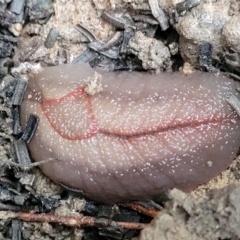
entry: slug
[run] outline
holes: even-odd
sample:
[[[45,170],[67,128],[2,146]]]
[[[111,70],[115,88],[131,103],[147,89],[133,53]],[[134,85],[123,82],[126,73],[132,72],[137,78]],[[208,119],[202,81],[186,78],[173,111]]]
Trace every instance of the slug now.
[[[24,127],[31,112],[39,116],[40,122],[36,133],[28,146],[31,156],[35,161],[39,161],[50,158],[58,158],[58,160],[45,163],[40,166],[43,172],[56,183],[61,183],[71,188],[82,190],[88,198],[99,202],[112,203],[133,200],[143,200],[159,193],[175,187],[185,191],[189,191],[208,181],[227,168],[236,155],[240,141],[240,119],[227,102],[231,95],[237,96],[236,83],[227,78],[207,73],[196,72],[186,77],[178,72],[155,75],[141,72],[106,72],[100,69],[92,69],[86,64],[79,65],[64,65],[46,68],[41,72],[30,79],[21,107],[21,122]]]

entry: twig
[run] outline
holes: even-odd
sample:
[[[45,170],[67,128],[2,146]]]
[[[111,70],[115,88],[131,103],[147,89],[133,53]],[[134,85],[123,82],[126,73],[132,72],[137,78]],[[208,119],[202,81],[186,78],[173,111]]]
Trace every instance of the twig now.
[[[92,217],[87,216],[79,217],[64,216],[60,216],[49,214],[38,214],[34,213],[18,212],[4,211],[0,211],[0,219],[2,220],[13,219],[19,219],[24,221],[41,222],[45,222],[62,224],[67,226],[76,227],[107,227],[111,226],[112,227],[116,227],[128,229],[142,229],[147,225],[142,223],[128,222],[121,222],[113,221],[108,219],[100,218],[99,219]]]
[[[127,203],[126,205],[131,208],[139,212],[151,217],[156,217],[159,212],[159,210],[147,208],[143,206],[136,203]]]

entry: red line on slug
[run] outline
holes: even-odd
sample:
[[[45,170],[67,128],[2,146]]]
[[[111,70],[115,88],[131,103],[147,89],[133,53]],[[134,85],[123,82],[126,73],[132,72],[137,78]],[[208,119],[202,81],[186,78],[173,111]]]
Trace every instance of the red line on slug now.
[[[98,127],[93,113],[92,106],[90,98],[85,92],[84,87],[80,87],[82,88],[78,88],[62,97],[57,99],[44,99],[41,104],[41,108],[42,108],[44,114],[48,120],[53,129],[62,137],[69,140],[80,140],[92,137],[93,136],[97,133],[99,128]],[[78,134],[74,137],[67,133],[62,129],[57,126],[57,122],[55,124],[49,113],[49,106],[53,106],[62,102],[71,100],[74,97],[78,97],[82,95],[86,98],[87,104],[88,115],[90,122],[89,127],[84,134]]]

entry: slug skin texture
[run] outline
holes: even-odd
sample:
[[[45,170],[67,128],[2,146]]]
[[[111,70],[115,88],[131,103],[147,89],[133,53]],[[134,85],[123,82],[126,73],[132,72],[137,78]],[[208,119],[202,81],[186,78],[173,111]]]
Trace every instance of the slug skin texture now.
[[[236,155],[240,142],[240,120],[235,112],[226,101],[232,94],[237,96],[236,85],[231,79],[207,73],[196,72],[184,77],[181,73],[163,73],[156,75],[141,72],[105,72],[100,69],[92,69],[86,64],[80,65],[63,65],[47,68],[30,79],[21,108],[21,122],[24,127],[31,112],[39,116],[40,122],[36,133],[28,146],[32,158],[36,161],[40,161],[55,157],[59,160],[49,162],[40,166],[44,173],[56,183],[61,183],[72,188],[84,191],[87,197],[99,202],[112,203],[133,200],[143,200],[161,192],[175,187],[188,192],[200,184],[205,183],[227,168]],[[86,94],[86,81],[92,78],[96,72],[102,76],[102,91],[93,95]]]

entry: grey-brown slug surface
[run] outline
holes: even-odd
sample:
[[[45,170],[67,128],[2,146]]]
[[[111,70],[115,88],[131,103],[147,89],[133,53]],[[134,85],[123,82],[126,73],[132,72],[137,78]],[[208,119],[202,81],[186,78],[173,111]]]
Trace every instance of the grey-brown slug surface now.
[[[56,157],[60,160],[47,163],[40,166],[45,174],[54,181],[85,192],[86,196],[97,201],[111,203],[132,200],[146,199],[162,191],[175,187],[188,191],[209,180],[228,167],[236,153],[240,142],[240,121],[237,115],[227,102],[231,95],[237,95],[235,83],[229,79],[211,74],[198,72],[186,77],[179,73],[164,73],[157,75],[134,72],[106,72],[92,69],[86,64],[80,65],[65,65],[47,68],[37,75],[30,79],[21,108],[21,120],[24,127],[31,112],[39,116],[40,122],[37,132],[29,145],[31,156],[36,161]],[[86,79],[93,76],[95,71],[102,75],[102,91],[93,95],[89,95],[85,92]]]

